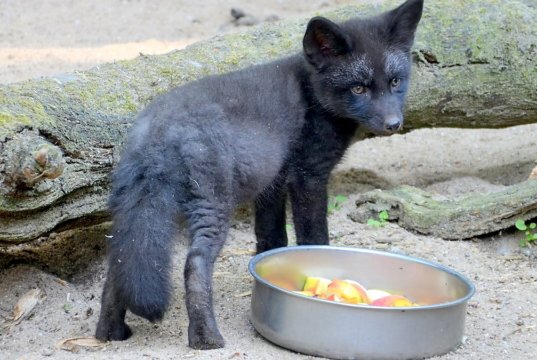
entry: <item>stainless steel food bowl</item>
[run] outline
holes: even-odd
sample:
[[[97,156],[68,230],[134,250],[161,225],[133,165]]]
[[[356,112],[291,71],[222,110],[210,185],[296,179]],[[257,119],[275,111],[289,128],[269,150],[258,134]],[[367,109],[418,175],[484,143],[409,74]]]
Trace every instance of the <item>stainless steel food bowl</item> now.
[[[251,313],[252,324],[261,335],[275,344],[302,353],[337,359],[419,359],[446,353],[458,346],[462,341],[468,300],[474,295],[475,288],[467,278],[446,267],[412,257],[377,251],[323,246],[299,246],[276,249],[257,255],[250,261],[249,270],[255,279],[252,296]],[[259,275],[260,270],[287,268],[300,269],[305,275],[354,280],[369,288],[382,289],[401,293],[418,302],[435,304],[403,308],[376,307],[365,305],[353,305],[306,297],[273,285]]]

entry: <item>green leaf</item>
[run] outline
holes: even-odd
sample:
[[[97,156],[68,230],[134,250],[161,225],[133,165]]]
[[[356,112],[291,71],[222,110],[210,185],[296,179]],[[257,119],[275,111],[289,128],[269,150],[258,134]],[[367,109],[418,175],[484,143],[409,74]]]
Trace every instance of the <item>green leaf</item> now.
[[[335,201],[338,203],[342,203],[347,201],[347,197],[343,195],[339,195],[335,196]]]
[[[537,224],[532,222],[532,223],[529,224],[529,228],[531,229],[535,229],[537,226]]]
[[[384,220],[385,220],[385,221],[389,219],[389,215],[387,210],[384,210],[379,213],[379,219]]]
[[[519,246],[522,247],[526,247],[527,245],[527,240],[525,239],[521,239],[519,242]]]
[[[527,230],[527,227],[524,220],[520,219],[519,219],[515,221],[515,226],[518,230],[523,231]]]
[[[373,219],[368,219],[367,224],[368,225],[374,227],[380,227],[381,225],[382,224],[378,221]]]

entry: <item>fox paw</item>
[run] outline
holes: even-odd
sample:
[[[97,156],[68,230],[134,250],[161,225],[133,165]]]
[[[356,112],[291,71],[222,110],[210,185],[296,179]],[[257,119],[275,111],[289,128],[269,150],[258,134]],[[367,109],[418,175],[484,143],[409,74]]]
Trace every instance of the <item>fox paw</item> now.
[[[105,341],[122,341],[127,339],[132,336],[132,332],[128,325],[123,322],[117,322],[119,323],[98,324],[95,336],[97,339]]]
[[[189,346],[194,349],[205,350],[222,348],[226,345],[224,339],[217,329],[209,329],[203,328],[195,329],[191,326],[189,326]]]

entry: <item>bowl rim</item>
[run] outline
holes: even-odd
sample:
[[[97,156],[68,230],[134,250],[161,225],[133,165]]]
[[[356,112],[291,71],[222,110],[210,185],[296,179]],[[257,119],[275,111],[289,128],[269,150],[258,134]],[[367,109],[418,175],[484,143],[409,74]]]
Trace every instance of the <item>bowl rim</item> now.
[[[378,311],[419,311],[453,307],[466,302],[475,294],[476,290],[475,286],[467,277],[456,271],[444,265],[417,257],[372,249],[346,247],[325,245],[297,245],[278,248],[274,249],[258,254],[251,258],[248,266],[248,270],[255,280],[271,288],[295,297],[309,301],[317,301],[335,306],[345,306],[355,308],[368,309]],[[273,256],[283,252],[296,251],[317,251],[320,250],[352,252],[366,253],[397,258],[403,260],[422,264],[447,273],[457,278],[465,284],[467,288],[467,292],[465,296],[452,301],[437,304],[403,307],[389,307],[373,306],[365,304],[351,304],[304,296],[292,291],[281,288],[276,286],[262,278],[255,270],[256,265],[265,258]]]

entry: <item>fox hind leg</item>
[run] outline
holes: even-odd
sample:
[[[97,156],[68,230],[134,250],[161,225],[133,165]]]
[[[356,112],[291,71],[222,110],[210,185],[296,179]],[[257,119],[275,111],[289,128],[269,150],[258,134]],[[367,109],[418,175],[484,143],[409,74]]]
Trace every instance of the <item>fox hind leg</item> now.
[[[223,347],[225,343],[216,323],[213,307],[213,291],[212,278],[214,263],[223,246],[227,236],[231,212],[226,205],[218,205],[204,200],[200,200],[195,203],[192,211],[188,213],[189,231],[191,235],[191,242],[186,261],[184,272],[186,295],[186,302],[189,319],[188,335],[189,346],[195,349],[213,349]]]
[[[126,340],[132,335],[132,331],[125,322],[126,306],[117,295],[117,290],[114,285],[113,281],[109,274],[105,283],[102,298],[101,311],[95,336],[98,339],[106,341],[111,340],[115,341]]]

